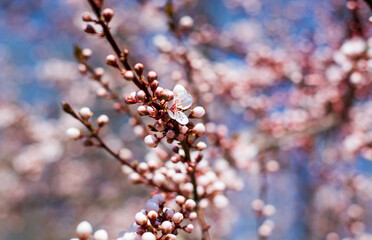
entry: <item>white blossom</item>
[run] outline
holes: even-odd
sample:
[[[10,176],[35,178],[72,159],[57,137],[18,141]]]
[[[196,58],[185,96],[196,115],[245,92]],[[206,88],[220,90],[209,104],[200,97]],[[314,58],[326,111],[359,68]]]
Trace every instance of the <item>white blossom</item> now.
[[[192,103],[193,103],[193,99],[191,95],[187,93],[186,89],[182,86],[182,85],[178,84],[173,88],[174,98],[168,104],[168,109],[167,111],[170,117],[180,123],[180,124],[186,125],[189,121],[187,117],[183,112],[183,110],[186,110],[191,107]]]

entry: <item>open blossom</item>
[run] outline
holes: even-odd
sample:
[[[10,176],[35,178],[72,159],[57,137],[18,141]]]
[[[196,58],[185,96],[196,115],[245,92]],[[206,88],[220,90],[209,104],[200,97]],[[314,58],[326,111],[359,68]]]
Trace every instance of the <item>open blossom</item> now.
[[[186,89],[182,86],[182,85],[178,84],[173,88],[174,98],[168,104],[168,109],[167,111],[170,117],[180,123],[180,124],[186,125],[189,121],[187,117],[183,112],[183,110],[186,110],[191,107],[192,103],[193,103],[193,99],[191,95],[187,93]]]

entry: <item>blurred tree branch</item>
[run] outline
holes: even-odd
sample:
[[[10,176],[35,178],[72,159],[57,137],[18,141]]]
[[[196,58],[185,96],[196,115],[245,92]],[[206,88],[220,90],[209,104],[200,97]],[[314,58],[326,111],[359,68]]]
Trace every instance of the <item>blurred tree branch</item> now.
[[[364,2],[368,5],[372,12],[372,0],[364,0]]]

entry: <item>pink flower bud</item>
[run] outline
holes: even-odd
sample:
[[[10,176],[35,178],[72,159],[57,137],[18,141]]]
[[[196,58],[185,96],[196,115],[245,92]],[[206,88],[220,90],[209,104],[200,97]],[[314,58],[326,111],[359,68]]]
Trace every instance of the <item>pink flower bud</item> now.
[[[146,172],[149,168],[147,163],[143,162],[142,162],[138,164],[137,168],[140,173],[142,173]]]
[[[105,97],[107,94],[107,92],[105,88],[98,88],[96,92],[96,94],[100,97]]]
[[[186,134],[188,130],[188,127],[184,126],[182,126],[180,130],[181,135],[182,134]]]
[[[156,72],[152,71],[148,72],[148,82],[151,83],[155,80],[157,80],[157,76],[158,77]]]
[[[81,239],[87,239],[92,233],[92,227],[90,223],[86,221],[80,222],[76,229],[76,235]]]
[[[97,123],[101,126],[102,126],[106,125],[109,121],[109,119],[107,115],[103,114],[101,115],[97,118]]]
[[[141,90],[137,92],[136,95],[136,99],[141,102],[145,100],[146,99],[146,95],[144,91],[142,90]]]
[[[119,66],[117,61],[117,57],[113,55],[108,55],[106,58],[106,64],[113,67],[118,68]]]
[[[174,173],[176,174],[172,175],[172,179],[174,183],[179,184],[180,184],[185,181],[186,177],[184,173]]]
[[[92,50],[88,48],[86,48],[82,50],[82,54],[85,59],[89,59],[92,55]]]
[[[86,65],[82,64],[79,64],[78,67],[79,72],[82,74],[86,74],[87,73],[87,69]]]
[[[142,236],[142,240],[156,240],[156,237],[153,233],[149,232],[145,232]]]
[[[215,191],[219,191],[221,192],[225,190],[226,188],[226,184],[224,182],[220,181],[215,181],[213,184],[213,186],[215,190]]]
[[[125,175],[129,175],[134,172],[133,169],[126,165],[122,165],[121,169],[122,171]]]
[[[152,210],[148,212],[147,216],[148,218],[153,220],[157,219],[159,215],[157,211],[153,210]]]
[[[128,104],[132,104],[137,103],[137,101],[135,97],[136,96],[136,92],[133,92],[131,93],[127,96],[125,98],[125,102]]]
[[[137,224],[142,226],[147,224],[147,220],[148,220],[147,216],[143,213],[142,212],[138,212],[135,216],[135,221]]]
[[[177,236],[173,234],[167,234],[164,240],[177,240]]]
[[[80,138],[81,136],[81,131],[79,129],[72,127],[70,129],[69,127],[66,131],[67,136],[71,139],[74,140],[76,140]]]
[[[106,231],[102,229],[100,230],[99,230],[95,232],[93,238],[94,236],[94,240],[108,240],[108,235]]]
[[[180,162],[181,160],[179,156],[174,155],[174,156],[171,157],[171,161],[174,163]]]
[[[161,173],[155,173],[153,177],[153,182],[158,186],[160,186],[165,183],[166,179],[166,177]]]
[[[224,208],[229,204],[229,200],[223,195],[216,195],[213,199],[213,204],[214,204],[216,208]]]
[[[156,114],[154,113],[156,112],[154,108],[150,106],[147,106],[147,111],[149,112],[149,116],[150,115]]]
[[[156,211],[152,210],[148,212],[147,217],[152,220],[153,220],[157,219],[159,215],[158,214]]]
[[[134,70],[135,70],[137,74],[141,76],[144,70],[144,65],[141,63],[137,63],[136,65],[135,63]]]
[[[148,115],[150,113],[146,110],[148,109],[144,106],[139,106],[137,109],[138,114],[142,116]]]
[[[184,204],[186,200],[186,198],[184,196],[180,195],[178,195],[175,199],[176,203],[180,205]]]
[[[201,151],[205,150],[207,146],[205,142],[199,142],[198,144],[197,142],[196,149],[200,151]]]
[[[100,78],[101,77],[102,77],[104,73],[104,69],[102,68],[96,68],[95,71],[95,75]]]
[[[186,30],[187,29],[188,29],[192,28],[194,23],[193,19],[189,16],[185,16],[181,17],[181,18],[179,22],[179,25],[181,28]]]
[[[83,12],[82,19],[84,22],[88,22],[92,21],[92,18],[90,13],[89,12],[85,12],[84,14]]]
[[[133,156],[132,151],[126,148],[121,148],[123,149],[120,149],[119,153],[119,157],[123,160],[125,161],[129,161],[131,160]]]
[[[194,127],[195,132],[197,136],[200,136],[204,134],[206,129],[204,124],[202,123],[197,123]]]
[[[137,184],[142,182],[141,176],[137,173],[135,172],[133,172],[129,174],[129,178],[130,180],[133,184]]]
[[[157,87],[158,89],[159,83],[157,80],[154,80],[150,85],[150,87],[153,92],[156,91]]]
[[[173,217],[173,221],[177,224],[181,223],[183,221],[184,217],[182,213],[178,212],[176,213],[175,213]]]
[[[90,118],[93,114],[93,113],[88,107],[84,107],[80,109],[79,112],[79,113],[81,117],[86,119]]]
[[[160,132],[164,130],[165,128],[165,124],[163,123],[156,122],[154,125],[155,129]]]
[[[184,134],[180,134],[176,137],[177,141],[182,142],[183,141],[185,137]]]
[[[160,99],[162,99],[162,98],[164,94],[165,93],[163,88],[162,87],[158,87],[155,92],[155,96]]]
[[[172,139],[174,138],[176,134],[175,133],[173,130],[168,130],[166,134],[166,137]]]
[[[196,202],[192,199],[187,199],[185,203],[185,205],[186,209],[190,211],[194,210],[196,206]]]
[[[124,76],[125,79],[129,81],[132,81],[134,78],[134,73],[133,72],[129,70],[130,71],[125,71]]]
[[[108,8],[107,8],[103,10],[102,14],[104,18],[107,23],[110,22],[110,21],[114,15],[114,11],[112,9]]]
[[[252,209],[256,211],[262,211],[263,208],[265,204],[264,203],[261,199],[255,199],[251,204]]]
[[[145,207],[148,212],[153,210],[157,212],[161,209],[160,208],[158,202],[152,199],[151,199],[147,201]]]
[[[171,222],[169,221],[164,221],[161,225],[161,226],[163,233],[169,233],[173,230],[173,226]]]
[[[166,208],[165,211],[165,215],[167,219],[171,220],[173,217],[175,213],[176,212],[172,209]]]
[[[169,90],[165,90],[165,93],[164,100],[169,101],[173,100],[174,98],[174,93],[173,92]]]
[[[263,209],[263,214],[268,217],[273,216],[275,214],[276,210],[276,209],[273,205],[267,204],[269,205],[265,205]]]
[[[87,24],[87,25],[83,27],[83,29],[86,33],[91,34],[95,34],[97,33],[93,26],[91,24]]]
[[[187,128],[189,129],[193,129],[195,127],[195,123],[193,122],[188,122],[186,125]]]
[[[160,205],[162,205],[166,202],[165,201],[164,197],[160,194],[156,194],[151,198]]]
[[[191,233],[192,232],[194,228],[193,224],[188,224],[185,228],[184,230],[189,233]]]
[[[149,147],[154,148],[158,145],[159,141],[155,136],[151,135],[147,135],[144,140],[145,144]]]
[[[197,213],[195,212],[191,212],[189,215],[189,219],[192,221],[197,219]]]
[[[199,153],[195,159],[196,162],[200,162],[202,160],[203,156],[203,154]]]
[[[199,106],[196,107],[192,110],[191,111],[189,118],[200,118],[204,116],[205,115],[205,111],[203,107]]]

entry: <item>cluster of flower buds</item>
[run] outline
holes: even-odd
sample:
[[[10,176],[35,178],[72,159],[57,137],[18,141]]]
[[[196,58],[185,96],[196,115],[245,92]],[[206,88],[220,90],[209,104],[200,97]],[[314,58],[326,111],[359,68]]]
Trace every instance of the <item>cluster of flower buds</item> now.
[[[116,240],[176,240],[179,231],[183,231],[189,233],[193,232],[194,226],[189,222],[197,219],[197,213],[194,211],[196,207],[196,202],[192,199],[187,199],[183,196],[179,195],[175,198],[175,202],[179,209],[178,212],[165,206],[166,202],[163,196],[159,194],[156,194],[149,200],[147,202],[144,209],[143,209],[135,215],[135,221],[131,226],[129,232],[122,232]],[[91,225],[88,221],[83,221],[76,227],[76,237],[70,240],[86,240],[90,239],[97,240],[109,240],[108,234],[104,229],[98,230],[93,234],[93,230]]]
[[[71,139],[74,140],[83,139],[85,144],[91,143],[91,136],[84,136],[84,135],[80,129],[73,127],[69,127],[66,131],[67,136]],[[88,107],[84,107],[79,110],[78,114],[73,113],[73,115],[81,120],[86,126],[91,125],[91,120],[90,120],[93,115],[93,113]],[[99,116],[98,116],[96,120],[97,124],[98,124],[98,128],[100,128],[104,126],[109,123],[109,118],[107,115],[103,114]],[[63,106],[67,106],[69,105],[65,105]],[[72,111],[72,110],[73,109],[69,110]]]
[[[95,20],[89,12],[85,12],[82,16],[82,20],[87,23],[87,24],[83,26],[83,30],[87,33],[90,34],[98,34],[97,30],[96,30],[92,24],[97,24],[97,20]],[[111,21],[114,15],[114,11],[113,10],[109,8],[106,8],[102,10],[102,15],[103,21],[107,24]]]
[[[190,163],[185,161],[185,156],[183,150],[176,147],[173,149],[179,153],[171,156],[165,163],[162,159],[168,159],[168,155],[164,158],[150,152],[146,157],[147,161],[138,163],[134,169],[123,164],[123,172],[126,173],[133,184],[150,182],[160,189],[165,188],[188,198],[193,196],[194,192],[194,187],[190,178],[189,171],[194,171],[191,167],[202,157],[197,151],[191,152],[191,159],[194,160]],[[203,198],[200,203],[200,208],[206,208],[211,201],[216,208],[223,208],[227,206],[229,202],[227,198],[223,194],[228,187],[234,188],[234,184],[239,184],[239,181],[233,171],[229,171],[228,166],[219,164],[218,168],[216,172],[210,167],[208,161],[204,159],[198,162],[198,167],[195,171],[195,176],[197,184],[197,192],[199,197]],[[120,154],[126,157],[131,156],[130,150],[126,149],[121,149]],[[232,183],[231,179],[235,179],[234,183]]]
[[[90,223],[86,221],[82,221],[84,222],[79,223],[76,229],[76,234],[77,238],[73,238],[70,240],[86,240],[90,239],[99,240],[107,240],[109,239],[107,231],[102,229],[95,231],[93,235],[93,229]]]
[[[180,209],[177,211],[164,206],[166,202],[162,195],[156,193],[146,204],[145,209],[143,209],[135,215],[135,221],[132,225],[130,231],[122,234],[120,240],[176,240],[180,230],[190,233],[193,231],[194,227],[192,223],[185,223],[186,220],[192,221],[197,218],[197,213],[195,212],[196,202],[191,199],[186,199],[185,197],[178,195],[175,200]]]

